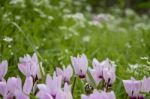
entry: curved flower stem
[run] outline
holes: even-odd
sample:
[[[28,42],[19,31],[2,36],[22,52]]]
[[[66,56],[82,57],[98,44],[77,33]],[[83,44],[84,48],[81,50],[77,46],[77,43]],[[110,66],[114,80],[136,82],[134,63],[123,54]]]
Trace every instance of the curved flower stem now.
[[[75,76],[73,83],[72,89],[71,90],[73,96],[73,94],[76,82],[77,77]]]

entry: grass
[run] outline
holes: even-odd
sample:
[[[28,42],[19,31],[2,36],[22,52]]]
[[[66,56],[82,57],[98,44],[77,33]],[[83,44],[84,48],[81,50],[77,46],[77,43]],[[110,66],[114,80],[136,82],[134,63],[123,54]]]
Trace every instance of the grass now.
[[[33,2],[29,0],[22,2],[16,2],[5,0],[7,1],[1,1],[0,12],[0,60],[8,59],[9,63],[9,70],[6,78],[9,76],[21,75],[18,69],[17,64],[20,57],[27,53],[31,54],[34,52],[38,52],[39,60],[43,62],[43,66],[46,73],[52,74],[56,66],[61,66],[71,64],[70,60],[70,56],[85,53],[89,60],[89,66],[91,66],[91,62],[94,57],[101,61],[108,58],[114,61],[117,65],[117,76],[118,78],[114,86],[114,89],[118,99],[123,99],[121,98],[126,96],[120,79],[128,79],[132,76],[136,76],[139,80],[144,73],[140,76],[131,71],[131,72],[128,71],[129,67],[129,64],[144,64],[140,57],[150,57],[150,18],[146,15],[140,16],[128,9],[123,17],[121,12],[113,12],[110,16],[112,17],[107,20],[102,22],[98,25],[93,25],[92,20],[92,13],[85,11],[81,14],[75,12],[68,2],[56,2],[48,3],[44,0],[39,2]],[[83,92],[83,90],[78,90],[76,89],[81,88],[82,82],[78,82],[75,92],[75,98],[78,99],[79,97],[79,93]],[[142,70],[138,71],[142,73]]]

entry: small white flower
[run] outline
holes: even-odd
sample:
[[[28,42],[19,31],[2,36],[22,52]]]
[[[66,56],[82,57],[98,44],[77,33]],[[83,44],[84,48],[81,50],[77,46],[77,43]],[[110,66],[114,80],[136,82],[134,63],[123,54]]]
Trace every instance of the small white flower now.
[[[13,41],[13,38],[5,36],[3,39],[5,42],[9,42],[8,43]]]

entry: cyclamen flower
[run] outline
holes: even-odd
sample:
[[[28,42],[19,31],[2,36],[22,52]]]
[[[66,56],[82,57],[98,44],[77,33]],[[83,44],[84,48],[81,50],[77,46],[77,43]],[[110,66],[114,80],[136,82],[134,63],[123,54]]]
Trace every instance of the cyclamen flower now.
[[[93,77],[96,82],[97,86],[101,80],[104,80],[106,85],[111,87],[116,78],[115,71],[115,64],[111,63],[109,59],[103,60],[105,61],[100,62],[96,59],[93,59],[93,64],[92,62],[93,66],[93,70],[92,68],[91,73]]]
[[[109,86],[111,87],[114,82],[116,78],[115,71],[114,71],[111,69],[104,69],[104,75],[103,75],[105,83]]]
[[[15,78],[16,77],[12,77],[10,78],[9,78],[7,82],[0,82],[0,93],[3,97],[5,99],[13,99],[15,97],[17,99],[29,99],[28,95],[29,95],[32,89],[33,82],[32,77],[30,77],[26,78],[23,88],[22,90],[22,86],[21,79],[19,77]]]
[[[111,87],[114,82],[116,79],[115,68],[115,64],[113,63],[108,59],[107,59],[101,63],[103,64],[101,65],[104,65],[103,72],[103,78],[105,82],[108,87]]]
[[[94,93],[88,96],[84,95],[81,96],[81,99],[116,99],[115,95],[113,91],[107,93],[103,91],[101,92],[95,91]]]
[[[135,98],[141,99],[145,99],[145,95],[144,95],[139,92],[143,92],[148,93],[150,90],[150,86],[149,85],[150,81],[150,77],[146,78],[145,76],[143,79],[144,80],[139,81],[141,80],[136,80],[133,78],[130,80],[123,80],[123,81],[126,91],[128,94],[130,98],[131,99],[137,99]]]
[[[64,86],[65,99],[73,99],[71,92],[71,88],[66,82]]]
[[[150,77],[146,78],[145,76],[141,82],[142,85],[141,86],[140,92],[142,92],[149,93],[150,91]],[[139,97],[139,99],[145,99],[145,95],[140,94]]]
[[[46,84],[38,84],[37,86],[39,89],[39,91],[36,96],[41,99],[46,99],[43,97],[48,97],[50,98],[46,98],[49,99],[54,98],[55,99],[57,94],[61,88],[61,83],[62,77],[60,76],[56,77],[55,74],[52,80],[52,77],[49,75],[47,75],[46,80]]]
[[[0,65],[0,81],[2,81],[7,72],[8,68],[8,62],[5,60],[1,62]]]
[[[58,76],[62,76],[62,81],[63,79],[64,83],[68,83],[69,85],[70,81],[71,76],[72,78],[73,72],[72,68],[69,64],[66,68],[63,68],[63,70],[59,68],[56,68],[56,75]]]
[[[81,79],[84,78],[85,78],[87,69],[88,67],[88,61],[85,55],[83,53],[81,56],[73,57],[71,57],[71,61],[73,66],[76,73]]]
[[[31,93],[33,86],[33,81],[32,77],[26,77],[23,87],[23,90],[22,87],[21,88],[22,90],[17,90],[15,91],[15,95],[16,99],[29,99],[29,96],[27,96]]]
[[[38,62],[38,59],[36,53],[34,53],[32,57],[28,55],[28,54],[24,56],[24,57],[19,59],[20,63],[18,65],[19,70],[27,77],[28,77],[32,76],[34,79],[38,79],[36,78],[40,79],[41,78],[40,69]]]
[[[73,99],[71,92],[71,90],[70,86],[66,83],[65,82],[64,89],[62,90],[60,89],[56,97],[56,99]]]
[[[93,67],[94,68],[90,70],[91,73],[96,83],[97,86],[102,79],[103,81],[103,70],[104,66],[102,65],[101,64],[98,60],[94,58],[92,63]]]
[[[141,86],[141,81],[138,81],[133,78],[130,79],[132,80],[123,80],[123,82],[125,89],[128,94],[130,98],[131,99],[136,99],[138,96],[140,92]]]
[[[4,82],[0,82],[0,93],[3,97],[5,99],[13,99],[13,98],[15,95],[15,89],[20,89],[21,87],[20,88],[21,84],[21,79],[19,78],[12,77],[8,79],[7,82],[3,81]]]

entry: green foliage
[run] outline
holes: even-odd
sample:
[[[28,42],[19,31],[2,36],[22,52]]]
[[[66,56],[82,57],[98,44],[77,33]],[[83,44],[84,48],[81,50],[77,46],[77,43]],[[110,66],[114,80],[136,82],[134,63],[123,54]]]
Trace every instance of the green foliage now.
[[[118,78],[114,86],[115,94],[116,92],[117,99],[122,99],[122,97],[125,97],[125,91],[124,91],[121,79],[128,79],[132,76],[136,76],[139,80],[143,75],[137,76],[135,72],[130,72],[129,64],[142,64],[140,57],[149,57],[150,55],[150,20],[147,15],[139,16],[136,13],[129,9],[125,10],[125,17],[118,14],[119,9],[115,9],[114,14],[103,14],[110,17],[101,20],[98,25],[94,25],[92,20],[93,14],[85,10],[83,14],[79,13],[76,13],[76,11],[80,11],[82,8],[81,4],[77,2],[72,3],[71,0],[65,0],[65,2],[61,2],[58,0],[51,0],[53,1],[45,0],[34,0],[36,1],[28,0],[2,0],[0,4],[0,60],[8,59],[9,63],[9,70],[6,78],[9,76],[22,75],[17,68],[18,61],[20,57],[27,53],[31,54],[34,52],[38,53],[39,60],[43,62],[43,66],[46,73],[52,74],[56,66],[61,66],[71,64],[70,60],[70,56],[76,55],[81,53],[85,53],[89,60],[89,66],[92,66],[91,61],[94,57],[101,61],[107,58],[109,58],[114,61],[117,65],[117,74]],[[75,99],[79,99],[79,95],[84,92],[84,88],[81,88],[82,82],[77,80],[77,86],[75,89],[74,95]],[[143,69],[138,69],[137,69],[139,73]],[[124,5],[123,3],[120,4]]]

